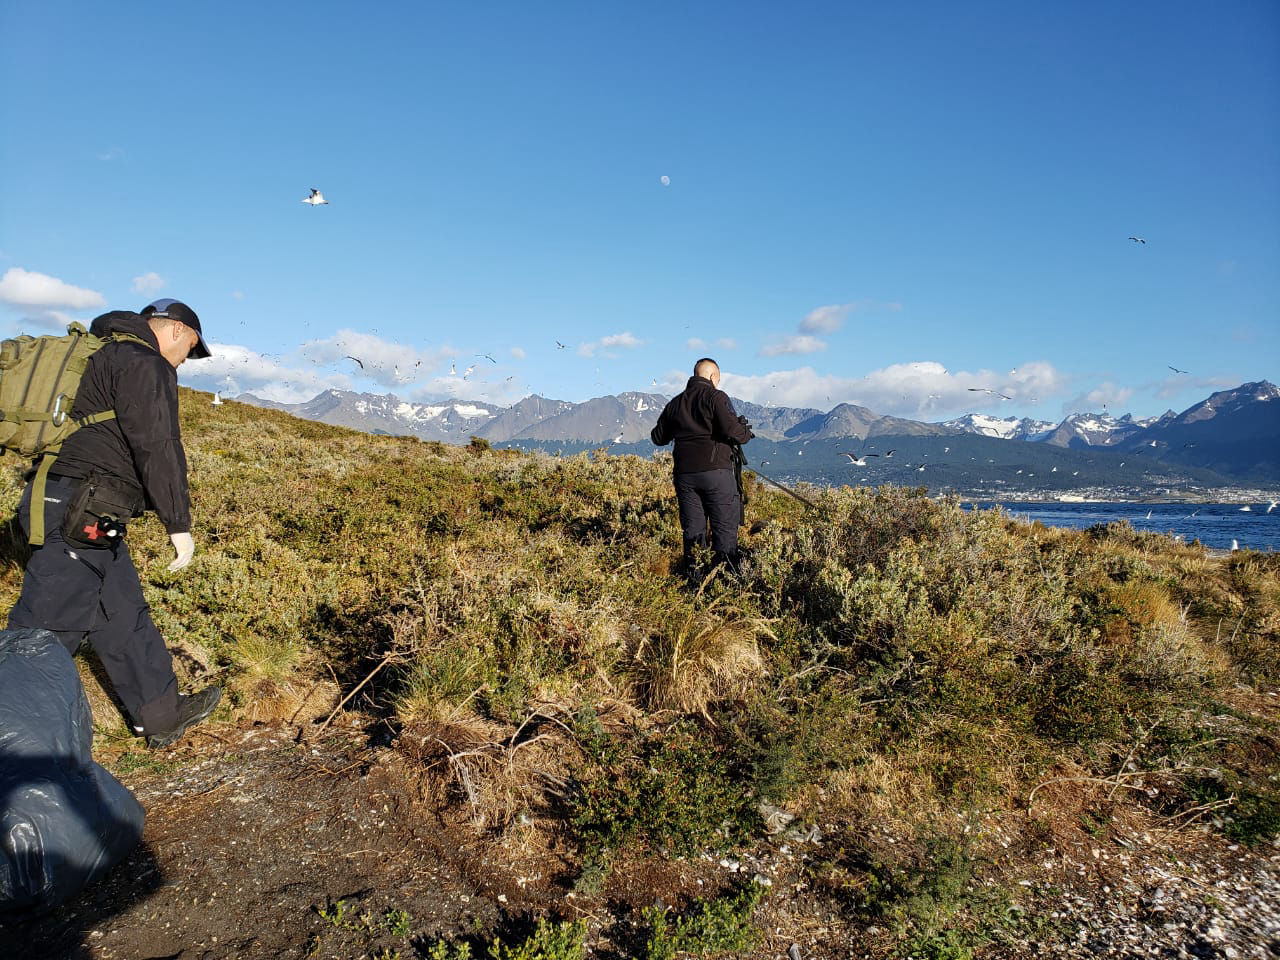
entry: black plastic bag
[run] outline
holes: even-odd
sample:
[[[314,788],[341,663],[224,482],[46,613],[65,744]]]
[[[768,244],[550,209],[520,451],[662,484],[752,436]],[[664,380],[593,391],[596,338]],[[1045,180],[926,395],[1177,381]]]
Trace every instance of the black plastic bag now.
[[[50,908],[68,900],[96,881],[134,848],[143,833],[144,811],[132,793],[91,758],[92,716],[74,661],[54,635],[39,629],[0,630],[0,911]]]

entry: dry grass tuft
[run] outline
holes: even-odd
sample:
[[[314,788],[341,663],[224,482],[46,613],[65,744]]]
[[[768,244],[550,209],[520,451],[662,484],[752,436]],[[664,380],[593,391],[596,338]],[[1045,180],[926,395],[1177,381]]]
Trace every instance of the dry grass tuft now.
[[[477,831],[497,837],[532,824],[536,812],[545,810],[551,797],[563,796],[568,788],[572,760],[578,753],[569,729],[554,717],[536,711],[515,727],[488,721],[465,709],[447,709],[443,704],[437,717],[420,719],[402,732],[398,749],[420,765],[422,787],[430,799],[463,803],[469,824]]]
[[[710,720],[708,708],[718,700],[744,700],[765,668],[757,640],[758,635],[770,632],[763,621],[744,618],[736,612],[724,610],[723,598],[719,598],[704,610],[693,609],[681,622],[666,625],[656,636],[644,637],[632,656],[636,691],[650,709],[697,713]]]

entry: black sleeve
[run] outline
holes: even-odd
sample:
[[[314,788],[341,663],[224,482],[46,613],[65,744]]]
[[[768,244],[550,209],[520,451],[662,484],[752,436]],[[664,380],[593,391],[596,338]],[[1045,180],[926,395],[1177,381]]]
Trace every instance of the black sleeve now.
[[[130,448],[146,497],[170,534],[191,531],[190,505],[186,459],[180,435],[176,373],[163,357],[142,347],[125,347],[135,355],[121,367],[116,393],[115,411],[120,428]]]
[[[747,443],[753,436],[750,430],[739,421],[727,394],[721,391],[716,391],[712,414],[713,435],[719,438],[723,438],[741,444]]]
[[[663,412],[660,416],[657,423],[652,430],[650,436],[652,442],[656,445],[661,446],[670,442],[673,438],[670,434],[667,419],[667,408],[664,408]]]

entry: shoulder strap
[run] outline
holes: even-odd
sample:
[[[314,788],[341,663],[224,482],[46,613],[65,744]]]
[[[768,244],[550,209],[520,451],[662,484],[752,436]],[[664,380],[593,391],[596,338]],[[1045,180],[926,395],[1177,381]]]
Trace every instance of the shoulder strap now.
[[[114,331],[103,339],[107,342],[131,342],[139,344],[154,352],[159,352],[156,347],[144,338],[133,334],[121,331]]]

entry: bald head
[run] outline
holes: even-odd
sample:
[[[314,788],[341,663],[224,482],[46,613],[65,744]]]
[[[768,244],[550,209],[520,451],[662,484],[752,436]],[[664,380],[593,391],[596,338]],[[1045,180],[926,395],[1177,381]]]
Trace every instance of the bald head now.
[[[693,372],[695,376],[710,380],[714,383],[718,383],[720,371],[718,364],[712,358],[702,358],[696,362]]]

